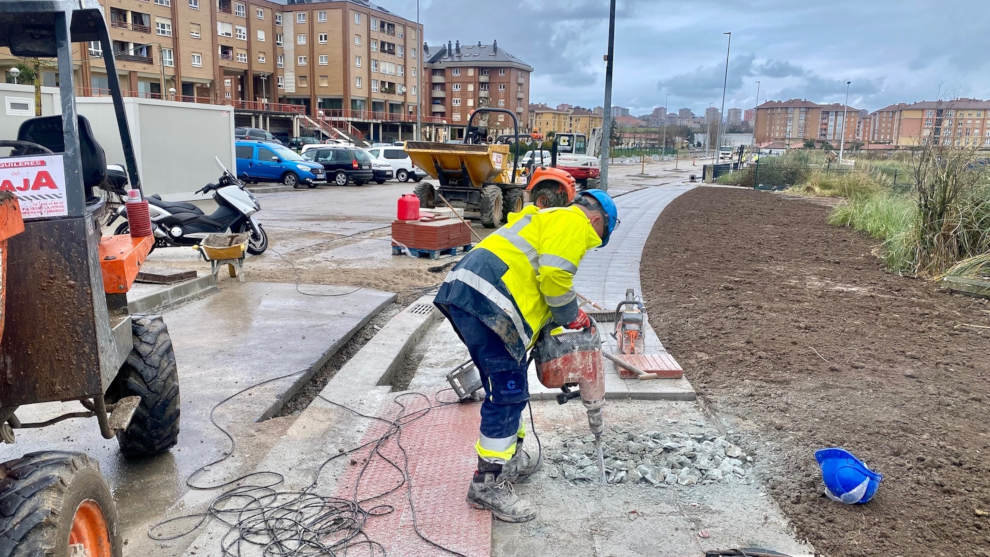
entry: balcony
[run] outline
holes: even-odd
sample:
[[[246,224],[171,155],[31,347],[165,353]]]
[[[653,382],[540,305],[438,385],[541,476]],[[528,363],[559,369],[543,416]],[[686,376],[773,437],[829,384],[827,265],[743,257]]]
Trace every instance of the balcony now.
[[[515,108],[515,112],[520,113],[524,112],[523,111],[523,106],[521,105],[517,105]]]
[[[432,89],[431,92],[431,96],[434,97],[445,97],[446,95],[445,90],[443,89]]]
[[[517,84],[519,85],[523,85],[525,84],[525,80],[523,76],[520,75],[517,79]]]
[[[478,77],[479,82],[484,83],[485,83],[489,82],[490,78],[491,77],[487,74],[480,74]]]
[[[126,52],[115,52],[114,56],[116,60],[120,61],[144,63],[149,64],[153,64],[153,59],[151,56],[147,56],[134,54],[130,54]]]
[[[489,90],[479,90],[478,94],[479,98],[488,98],[490,94]]]
[[[431,105],[431,112],[434,113],[440,113],[445,112],[445,105],[439,104],[435,104]]]
[[[435,74],[431,75],[431,83],[445,83],[445,76],[441,74]]]

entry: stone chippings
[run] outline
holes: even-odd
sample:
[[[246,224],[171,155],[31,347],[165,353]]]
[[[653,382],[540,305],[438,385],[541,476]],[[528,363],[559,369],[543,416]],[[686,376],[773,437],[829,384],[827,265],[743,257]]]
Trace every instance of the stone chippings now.
[[[658,487],[685,486],[723,482],[747,482],[753,460],[743,450],[722,436],[706,433],[614,431],[603,437],[603,450],[608,484],[639,484]],[[546,472],[550,478],[562,478],[574,483],[597,482],[599,475],[592,435],[565,438],[545,450]]]

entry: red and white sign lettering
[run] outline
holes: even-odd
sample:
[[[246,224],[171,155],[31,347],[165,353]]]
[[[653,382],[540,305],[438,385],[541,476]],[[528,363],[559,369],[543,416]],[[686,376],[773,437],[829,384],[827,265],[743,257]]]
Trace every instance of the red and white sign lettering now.
[[[0,159],[0,191],[12,191],[18,197],[23,219],[27,220],[32,219],[64,216],[68,214],[63,162],[63,155],[46,155]]]

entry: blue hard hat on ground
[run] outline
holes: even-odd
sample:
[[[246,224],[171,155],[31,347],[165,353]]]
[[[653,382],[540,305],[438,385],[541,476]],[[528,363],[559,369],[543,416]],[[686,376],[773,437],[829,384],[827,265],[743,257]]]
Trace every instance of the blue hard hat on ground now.
[[[589,196],[595,199],[597,202],[607,214],[607,227],[600,247],[604,247],[608,242],[611,234],[617,226],[619,222],[617,212],[617,208],[613,200],[604,190],[596,189],[590,189],[579,193],[582,196]]]
[[[882,479],[882,475],[871,470],[861,461],[849,452],[841,448],[826,448],[816,451],[815,457],[821,469],[827,497],[836,501],[847,504],[862,504],[868,502],[874,495]]]

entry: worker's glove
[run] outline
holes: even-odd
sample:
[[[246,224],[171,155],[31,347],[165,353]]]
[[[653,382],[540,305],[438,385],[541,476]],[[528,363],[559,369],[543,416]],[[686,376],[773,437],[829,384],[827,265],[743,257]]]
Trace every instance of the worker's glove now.
[[[582,309],[578,309],[578,314],[574,321],[566,325],[567,329],[578,330],[582,330],[586,329],[591,328],[591,321],[589,317]]]

